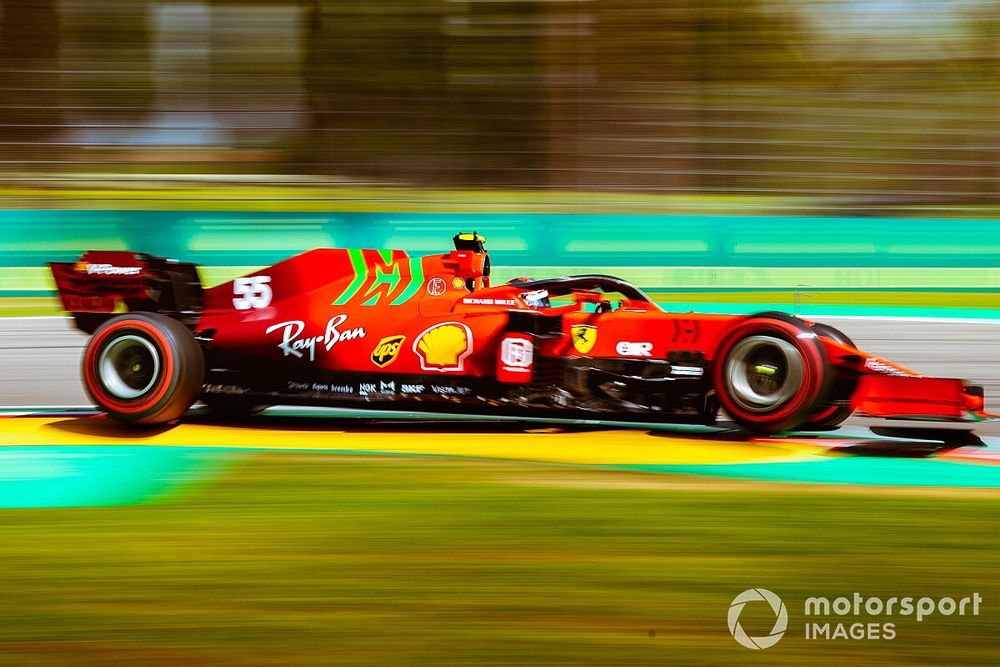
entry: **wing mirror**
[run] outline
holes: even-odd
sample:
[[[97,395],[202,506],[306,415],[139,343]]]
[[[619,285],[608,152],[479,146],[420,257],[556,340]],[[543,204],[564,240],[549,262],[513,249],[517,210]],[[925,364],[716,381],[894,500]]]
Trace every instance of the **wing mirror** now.
[[[573,290],[572,294],[576,304],[599,304],[605,298],[603,293],[590,290]]]

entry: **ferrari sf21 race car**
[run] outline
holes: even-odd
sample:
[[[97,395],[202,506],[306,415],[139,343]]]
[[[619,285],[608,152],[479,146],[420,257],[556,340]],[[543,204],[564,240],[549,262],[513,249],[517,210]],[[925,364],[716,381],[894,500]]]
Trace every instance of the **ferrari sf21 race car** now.
[[[228,419],[278,404],[628,421],[714,423],[721,408],[737,424],[755,433],[834,429],[855,411],[876,417],[974,422],[985,417],[983,390],[957,379],[927,377],[857,348],[846,335],[831,327],[772,311],[745,316],[665,312],[637,287],[616,277],[596,274],[490,284],[490,261],[481,235],[456,234],[453,251],[416,258],[401,250],[315,249],[203,291],[195,265],[132,252],[88,251],[76,262],[50,264],[65,308],[90,337],[82,363],[83,384],[96,405],[117,421],[156,425],[179,419],[198,400]]]

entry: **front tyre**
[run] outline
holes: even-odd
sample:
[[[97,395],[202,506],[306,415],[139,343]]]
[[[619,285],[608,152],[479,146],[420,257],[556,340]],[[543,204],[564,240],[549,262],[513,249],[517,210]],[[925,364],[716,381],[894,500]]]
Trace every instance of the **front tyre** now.
[[[190,331],[177,321],[158,314],[139,312],[115,317],[97,328],[86,349],[83,358],[83,375],[86,391],[97,406],[115,420],[131,423],[149,425],[163,424],[180,418],[195,401],[200,391],[204,376],[204,360],[202,352]]]
[[[713,382],[721,405],[735,423],[752,432],[770,434],[792,430],[809,418],[829,390],[830,373],[824,349],[814,333],[799,319],[778,314],[768,314],[748,318],[735,326],[722,340],[713,369]]]
[[[857,385],[857,378],[853,375],[845,376],[836,378],[828,400],[837,402],[823,405],[797,428],[806,431],[829,431],[837,429],[842,423],[852,415],[853,411],[849,404],[851,398]],[[820,323],[816,323],[811,326],[812,331],[818,335],[827,337],[839,343],[853,347],[857,347],[853,341],[845,334],[832,326]]]

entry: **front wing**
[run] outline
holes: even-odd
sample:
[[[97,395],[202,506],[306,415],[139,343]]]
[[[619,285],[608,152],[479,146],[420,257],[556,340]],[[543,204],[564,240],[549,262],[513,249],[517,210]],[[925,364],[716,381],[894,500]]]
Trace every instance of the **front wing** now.
[[[911,419],[935,421],[981,421],[996,417],[985,412],[983,387],[970,385],[959,379],[894,375],[865,375],[860,378],[852,399],[852,409],[867,416],[892,419]]]

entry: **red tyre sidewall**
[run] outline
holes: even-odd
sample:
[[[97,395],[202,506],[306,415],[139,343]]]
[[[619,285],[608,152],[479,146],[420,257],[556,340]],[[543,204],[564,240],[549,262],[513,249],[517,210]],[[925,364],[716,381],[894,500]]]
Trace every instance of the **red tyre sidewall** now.
[[[748,320],[736,326],[723,340],[719,347],[713,370],[713,381],[720,403],[727,413],[737,421],[765,427],[789,421],[795,421],[796,415],[801,415],[801,421],[806,420],[824,392],[827,376],[826,368],[827,362],[821,345],[817,344],[815,335],[806,328],[798,326],[794,321],[761,318]],[[782,338],[795,346],[803,359],[803,378],[802,385],[792,400],[774,411],[763,413],[755,413],[741,408],[727,393],[723,376],[726,358],[736,343],[751,335],[768,335]]]
[[[839,384],[834,371],[829,392],[824,393],[824,397],[815,413],[811,414],[803,424],[803,428],[818,427],[825,429],[838,425],[844,421],[853,411],[837,405],[823,404],[827,401],[849,399],[853,394],[857,384],[856,380],[845,385],[850,389],[844,390]],[[832,326],[820,323],[815,323],[809,328],[815,333],[852,347],[856,347],[855,343],[845,334]],[[827,423],[828,420],[835,420]]]
[[[125,415],[134,416],[154,410],[167,395],[177,370],[176,356],[174,347],[164,334],[154,326],[144,320],[124,317],[112,321],[103,329],[98,331],[88,346],[84,356],[83,371],[86,388],[96,403],[107,410]],[[124,332],[139,334],[151,342],[157,349],[160,355],[163,367],[160,377],[152,390],[137,400],[124,402],[115,398],[108,393],[99,377],[97,365],[100,354],[109,340]]]

